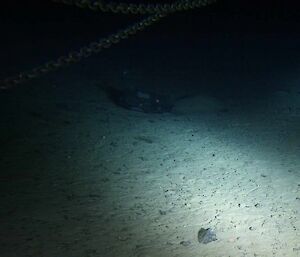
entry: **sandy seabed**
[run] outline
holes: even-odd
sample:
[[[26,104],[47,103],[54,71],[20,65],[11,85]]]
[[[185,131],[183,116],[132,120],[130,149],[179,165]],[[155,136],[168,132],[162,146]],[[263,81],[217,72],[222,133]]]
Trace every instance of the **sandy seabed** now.
[[[210,98],[194,101],[186,99],[176,105],[173,113],[161,114],[147,114],[125,110],[114,105],[95,87],[95,94],[90,90],[88,95],[72,96],[53,99],[46,92],[36,100],[35,106],[28,104],[17,111],[9,110],[2,141],[0,188],[1,192],[0,227],[0,239],[1,257],[37,256],[50,257],[89,257],[96,256],[119,257],[176,257],[283,256],[293,257],[300,256],[300,115],[299,92],[276,92],[251,112],[249,106],[224,106],[219,110],[220,104]],[[197,234],[200,228],[211,228],[216,234],[217,240],[206,244],[198,243]],[[30,98],[35,93],[29,91]],[[295,105],[290,109],[291,101]]]

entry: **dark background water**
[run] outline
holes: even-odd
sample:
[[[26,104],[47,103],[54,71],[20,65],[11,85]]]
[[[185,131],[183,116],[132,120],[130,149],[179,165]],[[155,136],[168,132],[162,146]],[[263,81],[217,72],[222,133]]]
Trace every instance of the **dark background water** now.
[[[166,74],[173,70],[182,70],[186,82],[183,86],[189,85],[195,89],[207,90],[219,95],[248,95],[258,90],[262,95],[266,91],[284,87],[288,79],[299,70],[300,53],[299,48],[299,6],[293,1],[217,1],[217,3],[207,7],[172,14],[134,36],[73,67],[81,67],[78,71],[90,78],[98,78],[100,62],[102,72],[110,69],[110,63],[121,65],[120,69],[143,66],[145,70],[149,70]],[[1,29],[2,33],[0,71],[1,78],[12,75],[20,71],[27,70],[66,53],[124,28],[146,16],[136,15],[126,15],[95,12],[48,1],[28,1],[24,2],[10,1],[2,5],[1,12]],[[108,64],[102,65],[103,59]]]

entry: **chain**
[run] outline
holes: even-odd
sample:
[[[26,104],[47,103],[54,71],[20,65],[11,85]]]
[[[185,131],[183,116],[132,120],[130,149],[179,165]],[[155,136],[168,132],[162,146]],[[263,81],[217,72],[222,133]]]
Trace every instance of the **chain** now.
[[[120,31],[105,38],[93,42],[88,45],[81,48],[77,51],[71,52],[65,56],[62,56],[57,59],[53,61],[50,61],[29,71],[22,72],[17,75],[13,77],[9,77],[0,83],[0,89],[5,90],[31,79],[38,77],[43,74],[53,71],[61,67],[76,63],[85,58],[97,53],[106,48],[108,48],[112,45],[117,43],[124,39],[126,39],[156,22],[166,15],[159,13],[146,18],[130,26],[130,27]]]
[[[81,0],[53,0],[53,1],[76,6],[83,8],[89,8],[93,10],[110,11],[117,13],[117,12],[124,13],[137,13],[141,14],[148,13],[156,13],[120,31],[100,40],[92,42],[88,45],[81,48],[77,51],[70,52],[70,53],[55,60],[46,63],[31,70],[19,73],[18,75],[4,79],[5,80],[0,81],[0,90],[6,90],[31,79],[36,78],[44,74],[62,67],[70,65],[99,52],[106,48],[108,48],[133,35],[151,25],[167,15],[168,13],[180,10],[185,10],[209,4],[215,2],[215,0],[194,0],[190,1],[186,0],[169,5],[170,4],[158,5],[139,5],[122,3],[118,4],[109,3],[105,4],[101,1]]]
[[[205,6],[212,3],[217,0],[183,0],[170,4],[138,4],[116,3],[112,2],[106,3],[100,0],[97,1],[93,0],[52,0],[53,2],[62,3],[68,5],[76,6],[82,8],[86,8],[94,11],[111,12],[115,13],[132,14],[142,14],[165,13],[170,13],[178,11],[182,11],[196,8]]]

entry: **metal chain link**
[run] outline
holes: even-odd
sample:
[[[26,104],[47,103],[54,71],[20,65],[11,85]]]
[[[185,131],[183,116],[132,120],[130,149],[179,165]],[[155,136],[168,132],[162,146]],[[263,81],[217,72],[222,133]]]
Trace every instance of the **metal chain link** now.
[[[169,5],[170,4],[160,5],[146,5],[124,4],[125,3],[117,4],[108,3],[104,4],[103,2],[87,0],[53,0],[53,1],[71,5],[75,5],[84,8],[89,8],[93,10],[110,11],[117,13],[117,12],[126,13],[156,13],[122,30],[107,37],[91,43],[88,45],[81,48],[77,51],[71,52],[65,56],[61,56],[56,60],[48,62],[31,70],[19,73],[18,75],[4,79],[5,80],[0,81],[0,90],[6,90],[11,88],[28,80],[39,77],[41,75],[57,69],[80,61],[81,60],[99,52],[104,49],[125,39],[133,35],[158,21],[169,13],[179,10],[185,10],[209,4],[214,2],[217,0],[194,0],[190,1],[186,0]]]

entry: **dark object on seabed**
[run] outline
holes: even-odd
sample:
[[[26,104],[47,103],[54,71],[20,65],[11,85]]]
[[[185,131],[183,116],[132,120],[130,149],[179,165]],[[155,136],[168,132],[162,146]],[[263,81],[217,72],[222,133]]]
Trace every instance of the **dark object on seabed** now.
[[[204,229],[206,228],[201,228],[198,232],[198,242],[200,243],[207,244],[213,241],[216,241],[217,239],[215,232],[213,232],[210,228]]]
[[[120,106],[129,110],[142,112],[147,113],[158,113],[171,112],[173,105],[167,97],[157,94],[136,89],[132,90],[133,89],[125,89],[121,90],[121,89],[112,88],[108,87],[105,90],[109,97],[116,105]]]

